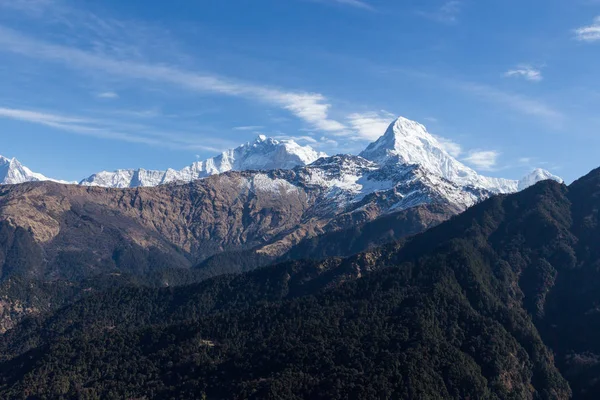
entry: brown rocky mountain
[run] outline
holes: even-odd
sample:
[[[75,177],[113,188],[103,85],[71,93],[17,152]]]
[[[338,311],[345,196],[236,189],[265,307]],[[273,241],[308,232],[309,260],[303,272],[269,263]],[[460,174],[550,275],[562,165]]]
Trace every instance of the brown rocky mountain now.
[[[326,187],[308,184],[302,170],[265,172],[233,172],[215,176],[189,184],[160,186],[152,188],[114,189],[67,185],[45,182],[0,187],[0,265],[2,278],[19,273],[34,277],[57,278],[79,278],[111,271],[141,273],[167,267],[188,268],[218,253],[256,249],[269,256],[278,257],[304,239],[328,232],[338,231],[373,220],[390,210],[402,195],[396,188],[394,199],[382,192],[346,206],[332,201]],[[436,204],[427,218],[418,218],[412,225],[410,233],[423,230],[462,210],[430,192],[421,202]],[[424,213],[421,206],[415,213]],[[404,190],[415,190],[415,185]]]
[[[107,272],[125,272],[139,274],[170,268],[188,268],[199,265],[212,274],[222,273],[224,265],[231,272],[254,268],[276,260],[349,255],[429,228],[497,193],[513,192],[550,176],[542,173],[518,182],[481,176],[449,155],[440,143],[418,123],[399,117],[378,141],[370,145],[363,156],[342,155],[320,158],[310,164],[282,170],[228,172],[193,182],[123,189],[41,182],[0,186],[0,280],[17,274],[28,277],[79,279]],[[261,150],[265,140],[261,139],[249,148],[253,159],[268,161],[270,156]],[[313,241],[323,234],[333,235],[324,240]],[[87,184],[99,184],[96,178]]]
[[[569,186],[546,181],[517,194],[496,196],[422,234],[347,258],[283,263],[249,273],[223,276],[190,286],[161,289],[126,287],[97,292],[57,310],[48,318],[27,319],[0,337],[1,369],[0,392],[6,399],[32,392],[41,397],[75,396],[81,388],[101,398],[117,392],[140,397],[153,388],[151,397],[264,398],[349,398],[359,390],[358,398],[383,398],[530,399],[598,399],[599,342],[597,336],[599,324],[598,260],[600,171],[595,171]],[[52,385],[57,380],[69,385]]]

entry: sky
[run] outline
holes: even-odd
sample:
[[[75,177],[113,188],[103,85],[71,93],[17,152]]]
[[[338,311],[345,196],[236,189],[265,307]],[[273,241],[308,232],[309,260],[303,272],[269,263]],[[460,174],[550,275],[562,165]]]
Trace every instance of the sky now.
[[[0,0],[0,154],[16,158],[33,170],[57,179],[79,180],[99,171],[141,167],[148,169],[180,168],[256,138],[259,134],[297,141],[329,154],[358,153],[384,133],[387,125],[398,115],[418,121],[441,139],[450,153],[482,174],[518,179],[535,167],[543,167],[571,182],[600,165],[600,0],[173,0],[168,2],[157,0]]]

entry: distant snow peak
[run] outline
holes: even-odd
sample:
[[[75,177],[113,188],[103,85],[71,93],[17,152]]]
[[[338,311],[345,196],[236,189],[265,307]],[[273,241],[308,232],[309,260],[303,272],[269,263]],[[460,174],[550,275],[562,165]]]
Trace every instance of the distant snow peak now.
[[[298,166],[305,166],[327,155],[316,151],[309,146],[302,146],[292,140],[277,140],[260,134],[253,142],[249,142],[236,148],[225,151],[219,155],[203,161],[198,161],[178,171],[171,169],[164,171],[128,170],[120,170],[113,172],[102,172],[91,176],[80,183],[83,185],[122,188],[144,186],[154,186],[174,182],[189,182],[230,171],[257,170],[292,169]]]
[[[439,176],[460,185],[483,188],[492,192],[508,192],[516,190],[516,181],[511,181],[493,178],[482,177],[477,172],[458,161],[447,152],[444,145],[438,139],[428,132],[424,126],[414,121],[401,117],[391,124],[385,134],[375,142],[368,146],[360,155],[381,165],[391,162],[405,164],[417,164],[426,171]]]
[[[549,180],[553,180],[563,184],[563,179],[553,174],[546,170],[539,168],[537,168],[529,174],[520,180],[518,186],[518,191],[524,190],[531,186],[532,186],[541,181]]]
[[[62,183],[69,183],[48,178],[41,174],[33,172],[28,168],[24,166],[15,158],[10,159],[0,155],[0,184],[18,184],[27,182],[42,181],[52,181]]]
[[[82,181],[80,185],[119,188],[154,186],[175,182],[189,182],[230,171],[262,171],[250,175],[248,183],[255,190],[277,193],[289,193],[303,185],[315,188],[324,196],[323,212],[334,210],[358,210],[369,205],[379,208],[383,212],[393,212],[424,204],[444,204],[452,207],[458,212],[497,193],[510,193],[522,190],[542,180],[553,179],[562,183],[561,179],[542,169],[537,169],[519,181],[482,176],[459,161],[446,151],[447,145],[428,132],[424,126],[416,122],[400,117],[389,126],[384,135],[365,149],[359,156],[343,154],[330,157],[307,146],[302,146],[292,140],[279,140],[262,135],[240,146],[203,161],[198,161],[180,170],[155,171],[142,169],[131,169],[97,173]],[[49,179],[42,175],[33,173],[14,159],[10,160],[0,156],[0,183],[17,183]],[[294,174],[271,174],[263,171],[296,169]]]
[[[433,173],[443,176],[459,172],[463,175],[475,174],[474,171],[460,163],[447,153],[443,145],[420,124],[399,116],[388,128],[384,135],[370,145],[359,155],[363,157],[382,165],[390,161],[408,164],[417,164]]]
[[[416,164],[407,164],[388,162],[383,166],[359,156],[343,155],[339,155],[319,160],[299,170],[299,178],[310,186],[324,188],[326,198],[331,200],[325,204],[329,207],[343,209],[358,209],[368,204],[372,204],[384,212],[399,211],[419,205],[432,203],[449,204],[458,210],[462,210],[489,196],[490,192],[467,190],[437,175],[432,174]]]
[[[445,149],[445,145],[427,131],[422,124],[400,117],[390,125],[385,134],[375,142],[371,144],[360,155],[381,165],[389,163],[416,164],[429,173],[436,175],[456,184],[468,188],[483,189],[492,193],[512,193],[532,185],[541,180],[550,179],[558,180],[561,179],[544,170],[537,170],[520,181],[482,176],[453,157]]]

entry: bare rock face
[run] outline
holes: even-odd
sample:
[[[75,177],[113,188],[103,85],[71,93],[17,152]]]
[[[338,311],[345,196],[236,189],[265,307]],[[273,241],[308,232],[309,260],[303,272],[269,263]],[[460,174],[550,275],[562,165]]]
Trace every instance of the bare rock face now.
[[[214,176],[188,184],[174,184],[148,188],[114,189],[40,182],[0,187],[0,223],[5,233],[0,240],[0,263],[3,278],[14,274],[50,278],[79,278],[110,271],[142,273],[162,268],[187,268],[219,253],[254,249],[274,257],[280,256],[305,239],[340,230],[371,221],[385,214],[409,209],[418,204],[447,204],[439,221],[462,210],[466,205],[452,203],[445,197],[418,179],[391,184],[389,176],[383,176],[365,160],[352,160],[347,167],[358,168],[360,187],[384,183],[389,186],[366,194],[355,187],[344,188],[330,182],[342,176],[338,170],[330,171],[327,163],[293,170],[278,170],[266,172],[232,172]],[[402,167],[402,173],[409,177],[419,174],[419,169]],[[442,189],[454,188],[449,182]],[[22,254],[15,256],[14,247]],[[325,182],[320,179],[329,174]]]
[[[236,174],[219,176],[192,184],[179,186],[165,186],[149,189],[121,190],[41,183],[4,187],[0,192],[0,220],[12,236],[19,234],[28,238],[31,246],[42,250],[45,267],[44,271],[33,271],[28,267],[26,273],[62,276],[62,267],[73,269],[72,263],[85,270],[80,271],[82,276],[116,267],[138,264],[145,265],[139,258],[152,259],[167,266],[188,266],[197,260],[228,248],[255,245],[299,224],[306,207],[310,205],[306,192],[299,190],[280,190],[276,193],[253,189],[252,182]],[[4,245],[9,253],[14,241],[6,239]]]
[[[290,141],[280,141],[263,137],[203,162],[198,162],[180,171],[121,171],[97,174],[77,185],[64,185],[47,181],[46,177],[32,172],[14,160],[0,159],[0,279],[16,274],[52,278],[79,278],[109,271],[141,273],[163,268],[194,266],[213,256],[224,253],[250,254],[267,259],[276,259],[292,251],[298,244],[322,235],[360,227],[349,235],[355,238],[356,245],[347,246],[343,240],[336,250],[340,256],[369,244],[419,232],[448,218],[495,194],[514,192],[540,180],[559,179],[541,169],[521,181],[483,177],[448,154],[441,143],[420,124],[400,118],[391,124],[386,133],[358,156],[340,155],[330,157]],[[368,225],[379,217],[402,213],[389,236],[377,229],[384,224]],[[320,245],[310,245],[321,254],[332,254]],[[367,224],[370,234],[361,234],[361,227]],[[319,243],[334,243],[330,238]],[[304,253],[298,250],[296,258]]]

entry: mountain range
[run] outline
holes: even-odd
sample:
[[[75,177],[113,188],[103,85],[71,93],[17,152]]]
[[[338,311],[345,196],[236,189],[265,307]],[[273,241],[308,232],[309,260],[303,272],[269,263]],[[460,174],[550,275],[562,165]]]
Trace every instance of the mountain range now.
[[[0,184],[18,184],[26,182],[34,182],[49,181],[68,184],[69,182],[52,179],[38,173],[32,172],[28,167],[24,166],[15,158],[9,159],[0,155]]]
[[[230,272],[260,267],[278,260],[293,259],[307,255],[297,249],[309,249],[323,256],[346,256],[384,242],[423,231],[498,193],[514,192],[541,179],[560,179],[540,170],[520,181],[483,177],[450,156],[439,142],[421,125],[399,117],[382,137],[358,156],[342,155],[328,157],[289,141],[277,141],[263,137],[207,161],[197,163],[183,172],[149,173],[141,171],[124,171],[110,175],[96,175],[80,185],[29,182],[19,185],[0,185],[0,223],[5,234],[0,246],[0,280],[18,274],[39,278],[83,278],[106,272],[150,271],[159,268],[205,268],[222,272],[224,259]],[[333,246],[327,251],[307,244],[316,236],[346,233],[358,240],[348,248]],[[382,235],[374,234],[367,239],[359,232],[381,225],[382,221],[395,222]],[[106,184],[121,186],[151,185],[124,189],[98,186],[99,179]],[[22,254],[14,252],[15,243],[27,243],[28,251]],[[160,184],[168,176],[182,178],[168,184]],[[263,168],[268,170],[242,170],[246,168]]]
[[[291,142],[262,138],[178,172],[123,171],[96,175],[79,185],[47,181],[11,159],[3,162],[6,185],[0,185],[0,398],[136,398],[365,399],[380,398],[586,400],[600,397],[599,291],[600,169],[592,172],[568,186],[547,171],[537,170],[519,181],[484,177],[449,155],[442,144],[421,125],[399,117],[380,138],[358,155],[325,156]]]
[[[0,293],[5,304],[39,309],[0,336],[0,395],[5,398],[21,397],[24,393],[42,398],[120,397],[175,398],[267,398],[356,399],[379,398],[582,400],[598,398],[600,365],[598,267],[600,169],[567,186],[548,179],[516,194],[494,196],[426,232],[345,258],[286,262],[243,274],[223,275],[196,283],[157,289],[164,284],[115,274],[80,282],[22,280],[16,276],[2,283]]]
[[[207,160],[196,162],[181,170],[154,171],[142,169],[132,170],[102,171],[80,181],[79,185],[117,188],[150,187],[176,182],[183,183],[230,171],[261,171],[282,169],[286,170],[309,165],[321,158],[327,158],[326,154],[317,152],[309,146],[301,146],[292,140],[277,140],[261,135],[253,142],[249,142]],[[419,123],[401,117],[392,123],[384,135],[365,149],[359,156],[374,163],[380,168],[389,164],[418,165],[429,175],[440,177],[460,186],[487,190],[492,193],[507,193],[521,190],[543,179],[561,179],[539,168],[519,181],[485,177],[480,175],[448,154],[443,145]],[[16,160],[2,158],[0,166],[0,184],[11,184],[35,181],[51,180],[24,167]],[[349,184],[360,179],[346,174]],[[350,156],[337,158],[344,161]],[[342,186],[340,181],[332,185]]]
[[[150,171],[142,169],[134,170],[120,170],[113,172],[104,171],[93,175],[81,181],[81,185],[119,188],[156,186],[174,182],[187,182],[230,171],[290,169],[299,166],[307,165],[326,155],[315,151],[309,146],[301,146],[292,140],[277,140],[261,135],[255,141],[244,144],[234,149],[228,150],[217,156],[203,161],[199,161],[179,171],[171,169],[164,171]]]

